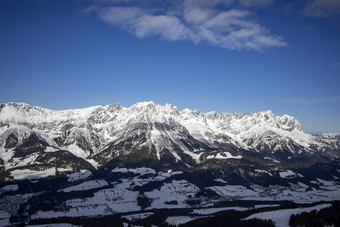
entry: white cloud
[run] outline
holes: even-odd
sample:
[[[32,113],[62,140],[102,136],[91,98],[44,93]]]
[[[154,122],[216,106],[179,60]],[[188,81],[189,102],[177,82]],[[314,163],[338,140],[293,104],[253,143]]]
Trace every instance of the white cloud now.
[[[273,0],[240,0],[240,5],[247,7],[264,7],[270,5],[275,1]]]
[[[280,36],[271,35],[268,29],[261,25],[248,18],[252,15],[249,11],[243,10],[229,10],[231,11],[222,12],[212,18],[201,25],[202,36],[206,38],[215,44],[228,49],[234,49],[259,50],[270,47],[275,47],[286,46],[286,44]]]
[[[209,9],[203,10],[197,7],[192,7],[194,8],[187,8],[185,9],[183,14],[184,18],[187,23],[198,24],[202,23],[212,17],[216,12],[215,10]]]
[[[135,1],[133,0],[92,0],[96,3],[107,4],[118,4],[123,3],[127,4],[125,3],[131,3]]]
[[[308,1],[305,7],[304,12],[305,15],[316,17],[329,17],[336,16],[340,15],[340,1],[338,0],[314,0],[312,1]]]
[[[231,0],[184,0],[183,3],[184,7],[192,7],[205,8],[209,8],[213,7],[217,5],[228,6],[230,5],[235,1]]]
[[[111,7],[93,7],[92,6],[91,11],[96,11],[101,19],[106,22],[112,25],[116,25],[126,27],[124,26],[133,25],[138,18],[144,14],[144,12],[140,9],[136,7],[117,7],[113,6]]]
[[[113,26],[117,26],[131,33],[140,38],[157,36],[165,40],[175,41],[180,40],[188,40],[195,43],[208,43],[228,49],[239,50],[255,50],[259,51],[266,48],[275,47],[282,47],[287,45],[284,41],[282,37],[273,34],[264,26],[256,22],[253,18],[253,14],[250,10],[232,9],[227,10],[233,2],[233,0],[191,0],[177,1],[175,0],[162,8],[160,4],[145,6],[145,4],[139,5],[135,2],[127,6],[121,6],[117,5],[113,6],[93,6],[88,8],[85,12],[96,12],[100,19]],[[264,0],[251,0],[246,4],[264,4]],[[220,7],[215,7],[223,5],[222,11]]]
[[[241,10],[231,10],[229,11],[225,11],[220,13],[206,22],[205,21],[204,26],[211,28],[220,28],[223,30],[228,30],[228,28],[233,30],[235,29],[231,26],[248,27],[254,25],[254,23],[253,23],[248,20],[246,20],[246,17],[248,17],[250,13],[249,11]]]
[[[136,22],[133,26],[134,34],[138,37],[142,37],[159,36],[167,40],[173,41],[178,40],[190,39],[190,32],[181,22],[178,18],[172,16],[158,15],[160,16],[142,15]]]

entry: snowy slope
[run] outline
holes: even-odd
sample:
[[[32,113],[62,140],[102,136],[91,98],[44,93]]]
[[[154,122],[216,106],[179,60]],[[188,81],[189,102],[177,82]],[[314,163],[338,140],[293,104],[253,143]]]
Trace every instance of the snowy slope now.
[[[246,218],[245,220],[247,220],[255,218],[266,220],[272,220],[275,224],[275,226],[280,227],[284,227],[289,226],[289,220],[292,214],[299,214],[303,212],[309,212],[313,210],[319,211],[320,210],[324,208],[327,208],[331,206],[331,204],[322,204],[311,207],[305,208],[287,209],[272,211],[260,213],[257,213]]]

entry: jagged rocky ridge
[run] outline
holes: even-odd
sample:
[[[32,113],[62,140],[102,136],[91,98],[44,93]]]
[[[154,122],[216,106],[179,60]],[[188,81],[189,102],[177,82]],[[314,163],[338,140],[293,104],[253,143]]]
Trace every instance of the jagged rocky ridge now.
[[[22,103],[12,103],[0,104],[0,169],[3,173],[2,179],[14,177],[26,170],[39,172],[49,170],[58,172],[97,168],[108,166],[148,166],[156,168],[164,168],[215,169],[238,165],[243,166],[261,166],[265,168],[273,168],[284,165],[307,166],[317,162],[328,162],[339,158],[339,139],[334,136],[317,136],[305,133],[300,123],[293,117],[287,115],[276,116],[270,111],[247,114],[239,113],[224,113],[220,114],[216,112],[202,113],[197,110],[186,109],[179,111],[176,107],[169,104],[163,105],[157,105],[152,102],[142,102],[127,108],[117,104],[80,109],[56,111],[32,106]]]

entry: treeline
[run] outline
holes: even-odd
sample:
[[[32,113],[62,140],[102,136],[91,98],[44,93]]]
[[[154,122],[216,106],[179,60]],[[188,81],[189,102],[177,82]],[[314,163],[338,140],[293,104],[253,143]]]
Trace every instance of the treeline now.
[[[78,226],[87,227],[122,227],[124,226],[123,221],[121,218],[105,217],[100,218],[96,217],[91,218],[91,217],[86,218],[80,217],[58,217],[60,218],[39,219],[31,220],[28,225],[33,225],[46,224],[46,227],[50,225],[45,223],[51,223],[55,224],[60,223],[67,223]],[[17,225],[18,227],[22,225]]]
[[[212,219],[204,218],[195,220],[195,222],[190,222],[187,224],[182,225],[185,226],[201,226],[210,227],[208,226],[217,227],[223,227],[227,226],[234,227],[275,227],[274,221],[270,220],[264,220],[255,218],[253,219],[248,220],[232,219],[226,219],[222,217],[217,217],[219,218],[210,218]]]
[[[334,201],[336,202],[332,202],[332,206],[327,208],[322,209],[319,211],[313,210],[310,212],[305,212],[298,214],[294,215],[294,213],[290,218],[289,225],[292,227],[303,226],[318,227],[329,226],[340,227],[340,201]]]
[[[227,226],[234,227],[275,227],[274,221],[270,220],[266,220],[256,219],[258,218],[248,220],[244,220],[244,218],[248,217],[252,212],[253,211],[239,211],[229,210],[227,211],[219,212],[211,216],[206,217],[202,216],[202,218],[198,218],[182,225],[185,227],[223,227]]]

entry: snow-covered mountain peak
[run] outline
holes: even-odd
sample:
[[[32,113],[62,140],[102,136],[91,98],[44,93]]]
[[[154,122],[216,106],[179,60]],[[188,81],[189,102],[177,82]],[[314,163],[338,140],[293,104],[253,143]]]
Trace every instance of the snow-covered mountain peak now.
[[[256,115],[262,118],[265,118],[267,120],[274,118],[275,118],[275,116],[271,110],[266,110],[268,111],[263,111],[255,113],[254,115]]]
[[[156,104],[152,101],[147,101],[145,102],[139,102],[135,104],[130,107],[129,108],[129,109],[134,110],[138,110],[142,109],[151,108],[155,107]]]
[[[201,119],[201,120],[205,118],[205,115],[203,113],[196,109],[190,109],[186,108],[181,111],[180,112],[182,118],[187,120],[190,119],[194,118]]]
[[[0,120],[1,122],[12,123],[21,123],[26,122],[30,118],[41,118],[45,113],[44,114],[44,109],[40,107],[34,107],[24,103],[17,103],[9,102],[11,103],[3,104],[3,105],[1,109]]]
[[[300,131],[303,132],[303,128],[302,126],[297,119],[291,116],[287,115],[282,115],[284,116],[278,116],[276,117],[277,125],[280,125],[282,129],[290,132],[294,130]]]
[[[285,114],[282,116],[277,116],[270,110],[264,111],[253,113],[246,114],[242,113],[222,113],[222,117],[224,121],[230,123],[230,125],[235,125],[240,129],[237,131],[247,131],[250,129],[254,129],[258,128],[263,129],[265,128],[275,130],[282,130],[291,132],[291,131],[295,130],[299,131],[303,131],[300,123],[293,117]]]
[[[127,108],[126,113],[127,113],[133,117],[133,118],[142,120],[145,119],[149,119],[149,120],[153,119],[153,121],[158,121],[159,119],[170,118],[176,118],[180,114],[176,106],[170,105],[172,104],[167,104],[163,105],[157,104],[151,101],[152,102],[145,102],[137,103],[131,107]]]
[[[221,118],[221,115],[215,111],[212,111],[207,113],[204,115],[208,118],[206,119],[212,120],[216,120]]]
[[[124,108],[126,108],[121,105],[122,104],[116,103],[111,103],[113,104],[109,104],[107,105],[108,111],[109,109],[112,113],[112,111],[121,110]]]
[[[0,114],[0,121],[5,123],[12,124],[20,124],[24,123],[31,124],[36,124],[58,122],[75,122],[86,121],[91,115],[91,114],[95,109],[100,108],[100,106],[96,106],[80,109],[58,110],[54,110],[46,109],[41,107],[31,106],[27,104],[23,103],[7,103],[2,107]]]
[[[166,105],[165,103],[164,110],[165,111],[166,111],[171,114],[177,115],[181,114],[180,113],[177,108],[177,107],[172,105],[172,104],[167,103]]]

